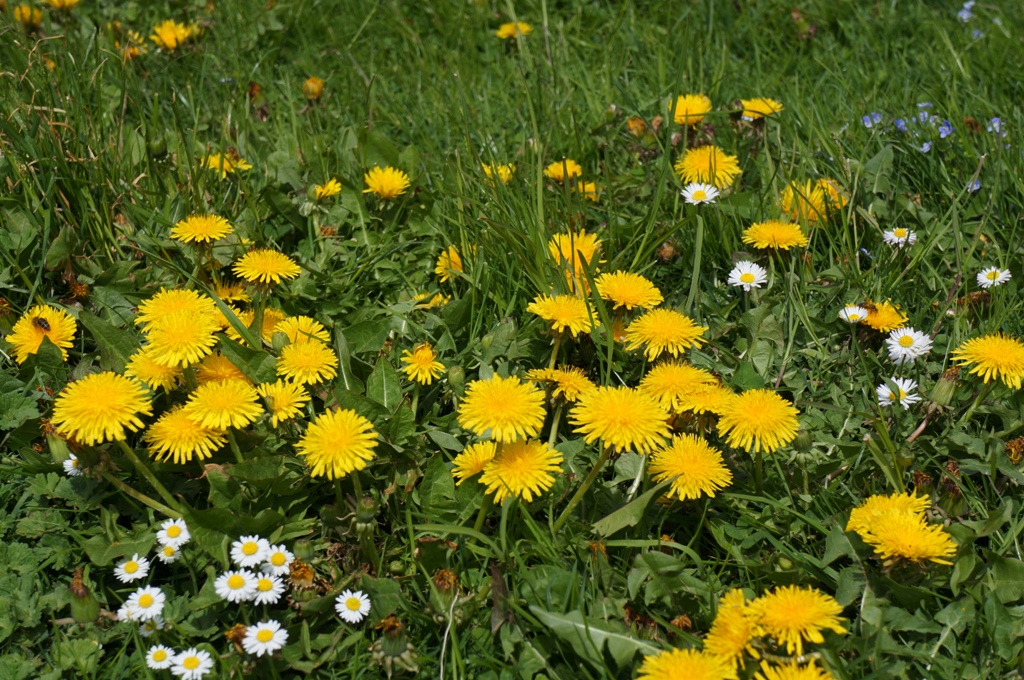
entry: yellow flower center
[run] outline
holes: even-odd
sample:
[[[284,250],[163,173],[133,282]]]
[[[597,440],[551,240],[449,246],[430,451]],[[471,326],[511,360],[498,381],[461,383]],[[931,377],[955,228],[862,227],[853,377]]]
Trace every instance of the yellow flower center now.
[[[145,594],[140,597],[139,602],[139,606],[143,608],[148,608],[153,605],[154,601],[153,595]]]
[[[701,201],[707,199],[707,193],[703,190],[695,190],[692,195],[692,199],[695,201]]]
[[[890,401],[902,401],[904,397],[908,394],[901,388],[899,391],[899,397],[894,393],[890,391],[889,396]]]
[[[254,542],[250,541],[243,544],[242,549],[243,554],[250,556],[256,554],[258,550],[258,545]]]
[[[72,460],[72,467],[76,468],[76,470],[79,466],[79,463],[77,458],[73,459]]]
[[[243,587],[245,583],[245,579],[241,576],[237,574],[233,574],[227,581],[228,588],[235,589],[239,589]]]
[[[914,342],[913,337],[908,335],[904,335],[899,338],[898,343],[901,347],[907,348],[912,346]]]
[[[167,652],[161,649],[158,649],[153,653],[152,658],[154,661],[159,662],[166,660],[167,656]]]
[[[742,283],[749,284],[754,282],[756,278],[754,274],[749,272],[745,272],[740,276],[740,280]]]
[[[860,321],[862,317],[859,313],[849,313],[848,317],[850,321],[855,322]]]
[[[169,538],[178,538],[181,534],[181,529],[176,525],[172,525],[167,529],[166,534]]]
[[[257,634],[257,640],[263,643],[266,643],[271,641],[273,637],[273,632],[268,629],[261,629]]]
[[[351,611],[358,611],[361,606],[361,602],[359,598],[351,597],[345,600],[345,604],[346,608]]]
[[[286,559],[285,555],[280,552],[276,552],[270,557],[270,562],[273,566],[278,567],[284,566]]]
[[[907,237],[907,230],[903,228],[896,228],[893,232],[896,237],[901,239]]]
[[[998,277],[1000,273],[996,270],[995,270],[988,272],[986,275],[987,279],[991,281],[995,281]]]
[[[175,551],[175,549],[171,546],[165,546],[163,549],[163,554],[168,557],[170,557],[174,555]]]
[[[185,658],[182,662],[182,666],[189,670],[194,670],[200,666],[200,661],[198,657],[194,656],[190,656]]]
[[[262,578],[258,580],[257,589],[262,592],[266,592],[273,589],[273,583],[270,579],[266,578]]]
[[[135,561],[130,561],[124,565],[123,570],[128,574],[132,574],[138,571],[140,565]]]

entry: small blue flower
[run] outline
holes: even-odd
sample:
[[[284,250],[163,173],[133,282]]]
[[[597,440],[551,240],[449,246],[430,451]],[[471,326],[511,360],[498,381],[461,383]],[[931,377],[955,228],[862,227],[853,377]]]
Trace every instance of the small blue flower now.
[[[940,139],[944,139],[954,133],[955,129],[947,119],[938,127]]]
[[[862,122],[865,127],[870,129],[871,128],[882,120],[882,114],[873,111],[870,115],[866,115],[862,117]]]
[[[984,33],[978,29],[974,29],[972,32],[972,38],[976,40],[978,40],[984,38]]]
[[[917,104],[917,108],[922,109],[930,108],[934,105],[930,102],[921,102]]]
[[[929,122],[930,115],[926,111],[922,111],[917,115],[917,119],[920,124],[923,124]]]
[[[920,147],[920,151],[923,153],[927,153],[931,150],[932,146],[932,142],[926,142]]]
[[[997,134],[1003,139],[1008,135],[1007,131],[1003,129],[1000,116],[992,118],[987,126],[987,131]]]
[[[966,23],[972,19],[973,15],[970,10],[965,8],[960,10],[957,15],[962,23]]]
[[[972,194],[980,190],[981,184],[979,179],[975,179],[968,183],[967,188]]]
[[[903,119],[895,119],[894,125],[899,132],[907,133],[908,129],[906,123]]]

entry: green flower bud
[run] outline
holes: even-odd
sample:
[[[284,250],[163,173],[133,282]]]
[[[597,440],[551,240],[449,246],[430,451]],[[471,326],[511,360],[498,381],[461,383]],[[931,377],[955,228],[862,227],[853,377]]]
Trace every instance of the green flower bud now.
[[[69,587],[72,596],[70,605],[72,618],[78,623],[82,624],[94,622],[98,617],[100,612],[99,603],[85,584],[83,578],[83,570],[80,566],[74,572],[72,581]]]

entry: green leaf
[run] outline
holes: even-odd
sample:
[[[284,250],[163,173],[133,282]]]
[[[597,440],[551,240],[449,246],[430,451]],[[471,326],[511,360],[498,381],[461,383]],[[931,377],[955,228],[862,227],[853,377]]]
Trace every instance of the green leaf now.
[[[345,336],[349,341],[352,353],[378,352],[387,338],[390,328],[390,320],[382,319],[361,321],[345,330]]]
[[[986,550],[985,555],[988,563],[992,590],[1001,603],[1007,603],[1019,600],[1024,596],[1024,561],[1003,557]]]
[[[650,502],[672,483],[673,478],[660,483],[621,508],[608,515],[594,524],[592,528],[594,532],[605,538],[624,528],[634,526],[642,519]]]
[[[450,434],[439,430],[428,430],[426,433],[429,438],[442,448],[452,451],[460,451],[465,447],[457,438]]]
[[[403,398],[398,374],[385,357],[380,356],[373,371],[367,380],[367,397],[382,405],[390,412],[394,412]]]
[[[339,365],[337,383],[345,389],[351,392],[362,392],[366,386],[353,374],[351,367],[351,355],[347,339],[341,329],[336,329],[335,334],[335,348],[339,361]]]
[[[215,466],[207,466],[206,471],[206,478],[210,486],[209,499],[212,506],[216,508],[224,508],[236,513],[241,511],[241,486],[238,482]]]
[[[135,554],[144,555],[150,551],[155,542],[155,535],[147,530],[145,532],[133,537],[126,537],[119,540],[111,541],[104,535],[97,535],[84,542],[82,546],[89,558],[96,566],[105,567],[110,565],[114,560],[125,557],[130,557]]]
[[[276,358],[265,351],[258,351],[239,344],[229,338],[222,336],[220,340],[221,353],[234,364],[251,380],[256,383],[272,382],[276,380]]]
[[[742,390],[756,389],[763,388],[765,384],[765,380],[757,371],[753,364],[745,361],[740,363],[733,377],[733,386]]]
[[[549,612],[532,605],[529,611],[558,637],[566,642],[584,659],[601,671],[606,667],[601,650],[607,651],[621,670],[631,666],[637,653],[648,655],[659,653],[659,649],[628,634],[621,624],[597,620],[585,617],[581,611],[574,611],[564,614]]]
[[[139,344],[134,335],[122,329],[117,328],[108,322],[86,310],[81,310],[77,319],[87,328],[100,349],[101,359],[100,363],[102,367],[118,372],[122,372],[131,355],[139,348]]]
[[[234,465],[230,469],[230,475],[235,478],[250,483],[256,483],[276,480],[285,473],[285,456],[264,456],[259,458],[250,459]]]
[[[456,491],[453,477],[444,460],[443,456],[439,454],[431,457],[424,469],[424,475],[417,488],[423,514],[429,517],[435,517],[441,514],[450,507]]]

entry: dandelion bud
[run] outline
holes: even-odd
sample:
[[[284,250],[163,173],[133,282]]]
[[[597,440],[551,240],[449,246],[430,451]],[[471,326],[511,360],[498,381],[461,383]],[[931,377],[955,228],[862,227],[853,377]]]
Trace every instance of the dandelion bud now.
[[[299,539],[294,542],[292,550],[295,557],[299,559],[307,562],[313,559],[315,555],[315,552],[312,543],[307,539]]]
[[[55,433],[46,433],[46,439],[53,461],[57,464],[61,464],[70,459],[71,455],[67,442],[61,438]]]
[[[272,340],[272,345],[275,353],[279,355],[285,346],[289,344],[289,338],[285,333],[279,332],[274,332]]]
[[[303,83],[302,88],[303,94],[308,100],[315,101],[321,97],[325,84],[323,80],[314,76],[309,78]]]
[[[372,526],[377,515],[379,505],[371,496],[363,496],[359,501],[356,508],[356,521],[358,530],[360,524]]]
[[[798,432],[793,444],[795,450],[800,453],[806,453],[810,452],[813,445],[813,438],[808,430],[801,428]]]
[[[70,605],[72,618],[78,623],[83,624],[93,622],[98,618],[100,610],[99,604],[83,580],[83,570],[80,566],[74,571],[72,581],[69,587],[72,596]]]
[[[462,367],[456,365],[448,369],[448,383],[454,393],[461,397],[465,391],[465,374]]]
[[[956,383],[960,373],[960,368],[955,366],[943,372],[933,388],[931,395],[931,401],[938,406],[948,406],[951,402],[955,392],[956,387]]]

